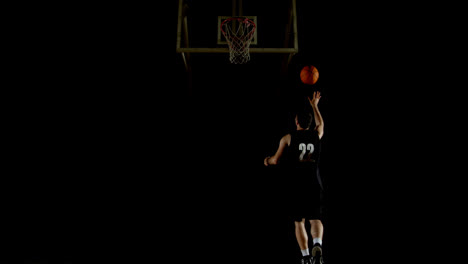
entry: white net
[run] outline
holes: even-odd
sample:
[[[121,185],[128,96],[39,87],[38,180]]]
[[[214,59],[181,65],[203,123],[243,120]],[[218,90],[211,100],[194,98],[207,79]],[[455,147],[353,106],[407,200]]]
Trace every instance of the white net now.
[[[230,62],[236,64],[244,64],[250,60],[250,54],[249,49],[255,30],[256,26],[254,22],[248,18],[237,17],[233,18],[229,18],[223,21],[221,25],[221,30],[226,39],[229,46],[230,54]]]

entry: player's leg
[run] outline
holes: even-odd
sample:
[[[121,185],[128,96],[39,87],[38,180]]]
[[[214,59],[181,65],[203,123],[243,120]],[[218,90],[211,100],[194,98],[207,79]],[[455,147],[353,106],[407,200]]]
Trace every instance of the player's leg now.
[[[308,238],[305,226],[305,220],[303,217],[301,221],[295,221],[295,232],[297,241],[301,250],[305,250],[308,249]]]
[[[317,219],[312,219],[310,220],[311,228],[311,235],[314,240],[313,244],[315,245],[317,243],[322,244],[323,234],[324,229],[321,220]]]
[[[322,256],[322,242],[324,229],[321,220],[317,219],[312,219],[310,220],[311,228],[311,235],[313,239],[313,245],[311,254],[313,260],[313,264],[323,263]]]
[[[310,257],[308,243],[308,237],[307,232],[305,226],[305,218],[300,219],[302,220],[296,219],[295,222],[295,231],[296,239],[301,250],[303,258],[302,257],[302,262],[303,264],[310,263]]]

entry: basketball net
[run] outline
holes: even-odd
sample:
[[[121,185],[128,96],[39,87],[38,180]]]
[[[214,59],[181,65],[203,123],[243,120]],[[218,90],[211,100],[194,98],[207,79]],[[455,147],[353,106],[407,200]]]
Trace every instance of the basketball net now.
[[[227,41],[229,47],[230,53],[230,62],[234,64],[244,64],[250,60],[250,56],[249,49],[252,38],[253,38],[256,27],[255,23],[251,20],[247,18],[239,17],[232,17],[223,21],[221,25],[221,30]]]

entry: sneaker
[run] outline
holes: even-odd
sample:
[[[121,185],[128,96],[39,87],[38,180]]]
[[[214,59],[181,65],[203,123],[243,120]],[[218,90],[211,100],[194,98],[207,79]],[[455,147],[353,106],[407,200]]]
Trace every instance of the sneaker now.
[[[312,253],[311,264],[323,264],[322,249],[321,245],[317,243],[317,245],[316,243],[312,249]]]
[[[301,264],[312,264],[312,258],[309,254],[308,256],[303,256],[301,260]]]

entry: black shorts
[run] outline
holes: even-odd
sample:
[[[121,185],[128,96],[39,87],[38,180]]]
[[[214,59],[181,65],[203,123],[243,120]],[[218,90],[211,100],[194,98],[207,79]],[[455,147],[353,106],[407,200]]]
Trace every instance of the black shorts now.
[[[288,217],[293,219],[295,221],[302,221],[303,217],[307,220],[316,219],[322,220],[324,206],[323,191],[317,181],[309,178],[308,180],[297,181],[291,184],[288,189],[289,195],[288,193],[287,209]]]
[[[322,220],[324,206],[323,201],[323,190],[316,190],[312,193],[308,193],[300,194],[293,195],[293,197],[289,202],[289,217],[296,221],[302,221],[302,219],[310,220],[315,219]]]

